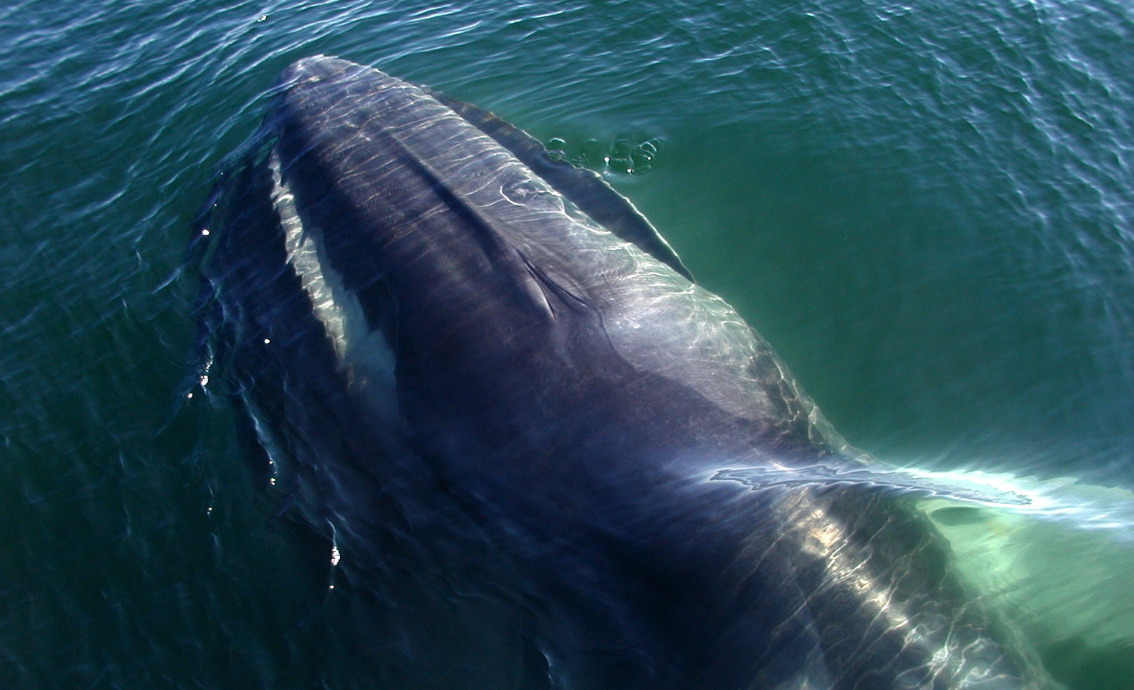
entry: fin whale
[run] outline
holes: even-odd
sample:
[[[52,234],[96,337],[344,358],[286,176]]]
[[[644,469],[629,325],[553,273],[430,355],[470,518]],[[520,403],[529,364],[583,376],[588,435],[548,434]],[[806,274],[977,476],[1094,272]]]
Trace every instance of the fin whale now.
[[[327,596],[367,598],[369,634],[358,644],[380,683],[412,688],[897,689],[1001,690],[1054,687],[1016,634],[981,603],[954,571],[947,544],[912,502],[927,491],[849,450],[768,346],[724,301],[700,287],[648,221],[595,174],[546,157],[539,142],[487,112],[345,60],[316,56],[287,67],[257,138],[223,176],[193,234],[205,305],[199,314],[214,352],[209,372],[244,410],[268,475],[310,523],[334,537],[337,591]]]

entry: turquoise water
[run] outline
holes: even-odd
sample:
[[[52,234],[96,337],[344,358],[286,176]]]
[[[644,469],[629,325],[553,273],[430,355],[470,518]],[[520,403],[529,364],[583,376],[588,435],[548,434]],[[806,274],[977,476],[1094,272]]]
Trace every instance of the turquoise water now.
[[[61,688],[369,687],[333,622],[352,615],[351,602],[320,594],[302,528],[271,521],[271,506],[251,487],[226,410],[186,396],[195,283],[181,268],[190,223],[221,160],[252,133],[278,71],[298,57],[325,52],[369,64],[494,111],[607,178],[655,223],[703,284],[724,296],[773,344],[837,429],[855,445],[893,463],[941,471],[976,469],[1022,477],[1046,487],[1066,476],[1120,491],[1134,486],[1134,8],[1119,2],[772,2],[758,3],[567,1],[542,3],[286,2],[9,2],[0,7],[0,169],[4,174],[0,220],[0,579],[0,687]],[[1134,630],[1121,603],[1075,628],[1109,632],[1085,653],[1079,637],[1051,635],[1047,661],[1075,688],[1128,688],[1134,684]],[[1045,625],[1119,599],[1115,568],[1134,565],[1108,534],[1126,533],[1122,499],[1107,500],[1085,558],[1059,546],[1046,566],[1099,584],[1091,594],[1055,589]]]

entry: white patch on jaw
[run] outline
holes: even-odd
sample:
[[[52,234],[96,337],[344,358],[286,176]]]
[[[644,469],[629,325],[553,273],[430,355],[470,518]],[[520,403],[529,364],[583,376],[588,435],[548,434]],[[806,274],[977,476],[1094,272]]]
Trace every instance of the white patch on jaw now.
[[[395,357],[382,331],[370,328],[358,298],[344,286],[341,275],[332,268],[324,250],[320,232],[306,230],[296,208],[294,195],[282,175],[279,159],[274,150],[268,160],[273,182],[272,199],[283,229],[288,260],[299,278],[313,305],[315,315],[323,325],[333,345],[340,364],[346,370],[351,386],[373,405],[391,422],[397,417],[394,381]]]
[[[311,241],[296,210],[294,197],[289,186],[282,178],[280,162],[274,150],[268,163],[273,179],[272,200],[280,219],[285,236],[285,245],[288,258],[313,304],[316,316],[323,324],[333,343],[340,362],[344,360],[346,353],[345,319],[342,306],[334,298],[334,291],[328,283],[315,241]]]

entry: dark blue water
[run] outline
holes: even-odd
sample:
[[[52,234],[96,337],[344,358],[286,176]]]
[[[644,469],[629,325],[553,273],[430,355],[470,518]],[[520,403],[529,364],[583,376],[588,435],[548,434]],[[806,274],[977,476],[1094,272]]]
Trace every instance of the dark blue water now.
[[[1085,593],[1049,586],[1053,596],[1032,612],[1047,630],[1047,660],[1073,688],[1134,687],[1134,602],[1124,593],[1134,562],[1118,544],[1131,514],[1122,491],[1134,484],[1134,8],[1119,2],[875,2],[653,3],[612,1],[527,3],[322,2],[9,2],[0,7],[0,277],[0,687],[63,688],[368,687],[330,621],[352,614],[352,602],[331,597],[314,607],[303,528],[279,524],[251,484],[226,409],[187,397],[195,282],[181,267],[190,222],[219,163],[255,129],[276,74],[293,59],[316,53],[340,55],[490,109],[603,176],[652,219],[704,285],[724,296],[770,341],[840,432],[859,447],[894,463],[938,470],[983,469],[1049,488],[1066,476],[1113,493],[1057,494],[1069,521],[1094,526],[1075,552],[1063,537],[1005,520],[1006,543],[1053,544],[1027,556],[1033,575],[1005,574],[999,586],[1033,583],[1042,571],[1096,583]],[[978,560],[997,548],[985,536],[963,535]],[[1092,507],[1083,514],[1066,507],[1078,498]]]

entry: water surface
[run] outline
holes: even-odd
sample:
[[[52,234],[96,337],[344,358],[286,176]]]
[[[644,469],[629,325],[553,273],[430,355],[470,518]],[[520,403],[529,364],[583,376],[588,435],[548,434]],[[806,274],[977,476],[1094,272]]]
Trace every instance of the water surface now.
[[[730,301],[773,345],[844,437],[886,461],[938,471],[977,469],[1048,483],[1067,477],[1118,490],[1134,487],[1134,49],[1134,9],[1117,1],[1038,2],[925,0],[919,3],[779,0],[759,3],[578,1],[492,3],[354,2],[47,2],[0,6],[0,168],[4,175],[0,225],[0,519],[0,686],[29,688],[364,687],[327,621],[352,613],[349,600],[330,598],[313,620],[309,552],[302,527],[270,521],[271,507],[252,489],[227,412],[189,393],[194,279],[181,268],[190,222],[218,166],[256,127],[277,73],[294,59],[321,52],[372,65],[494,111],[581,164],[601,172],[660,228],[701,282]],[[1052,638],[1050,657],[1075,688],[1129,688],[1134,652],[1120,605],[1105,642],[1087,649],[1078,637]],[[1109,537],[1082,557],[1065,553],[1049,566],[1087,571],[1107,598],[1121,586]],[[1124,520],[1120,498],[1093,514]],[[1044,607],[1058,621],[1078,594]]]

